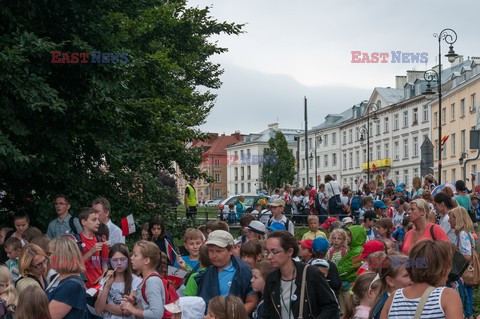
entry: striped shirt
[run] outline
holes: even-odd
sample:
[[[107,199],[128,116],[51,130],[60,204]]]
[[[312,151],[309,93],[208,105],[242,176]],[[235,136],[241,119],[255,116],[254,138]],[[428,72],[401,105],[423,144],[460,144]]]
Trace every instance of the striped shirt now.
[[[388,316],[389,319],[395,319],[414,318],[415,314],[417,308],[421,298],[409,299],[405,297],[403,293],[403,289],[398,289],[395,293],[392,304],[389,311]],[[441,296],[445,287],[437,287],[432,292],[428,298],[426,303],[422,312],[421,319],[441,319],[445,318],[445,313],[441,306]]]

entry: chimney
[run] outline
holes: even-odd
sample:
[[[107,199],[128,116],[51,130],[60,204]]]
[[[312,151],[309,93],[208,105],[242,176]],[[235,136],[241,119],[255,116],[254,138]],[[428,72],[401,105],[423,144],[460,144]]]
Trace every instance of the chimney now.
[[[272,123],[268,125],[268,128],[273,128],[271,129],[277,130],[279,125],[278,123]]]
[[[398,89],[403,89],[404,87],[407,82],[407,76],[396,76],[395,79],[396,83],[395,88]]]
[[[480,57],[470,57],[470,61],[471,60],[475,62],[475,64],[479,64],[480,62]]]
[[[407,82],[409,83],[413,83],[416,79],[421,78],[423,79],[424,73],[424,71],[407,70]]]

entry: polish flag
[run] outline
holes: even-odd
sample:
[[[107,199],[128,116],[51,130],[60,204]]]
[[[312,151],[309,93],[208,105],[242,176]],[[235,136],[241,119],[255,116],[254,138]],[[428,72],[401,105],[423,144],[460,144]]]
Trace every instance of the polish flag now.
[[[360,178],[359,183],[359,185],[362,185],[364,180],[362,179],[364,178]]]
[[[132,214],[131,214],[126,217],[122,219],[121,218],[122,234],[124,236],[126,236],[135,232],[136,230],[134,219]]]
[[[172,247],[166,238],[164,239],[165,243],[165,246],[167,254],[168,264],[173,266],[174,262],[174,259],[173,254],[176,254]]]

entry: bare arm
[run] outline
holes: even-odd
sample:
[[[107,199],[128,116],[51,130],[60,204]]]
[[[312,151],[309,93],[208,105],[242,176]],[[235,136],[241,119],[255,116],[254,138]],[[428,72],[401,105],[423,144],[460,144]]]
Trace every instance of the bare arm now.
[[[245,300],[245,309],[248,315],[249,315],[255,310],[258,303],[258,296],[255,292],[254,294],[247,295],[246,299]]]
[[[389,297],[385,303],[381,313],[380,319],[388,319],[388,315],[390,308],[392,304],[393,298],[395,293],[392,293]]]
[[[49,309],[52,319],[60,319],[64,318],[71,310],[73,308],[69,305],[62,302],[59,302],[55,300],[52,300],[49,304]]]
[[[445,313],[445,319],[463,318],[463,307],[459,295],[456,291],[451,288],[445,288],[442,294],[441,299],[441,305]]]

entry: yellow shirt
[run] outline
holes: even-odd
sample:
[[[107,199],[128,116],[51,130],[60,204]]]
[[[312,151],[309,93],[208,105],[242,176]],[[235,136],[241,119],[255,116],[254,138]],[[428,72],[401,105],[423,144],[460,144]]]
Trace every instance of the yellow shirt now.
[[[311,231],[309,231],[304,234],[302,238],[302,240],[313,239],[320,237],[327,239],[325,233],[319,230],[316,230],[318,231],[314,233]]]

